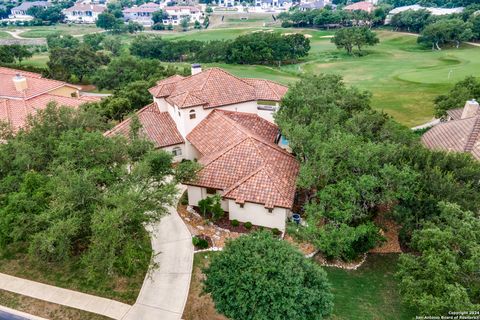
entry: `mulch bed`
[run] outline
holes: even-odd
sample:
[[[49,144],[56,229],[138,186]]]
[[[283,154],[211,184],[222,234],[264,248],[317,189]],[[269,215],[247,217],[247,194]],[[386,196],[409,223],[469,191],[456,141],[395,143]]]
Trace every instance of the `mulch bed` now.
[[[228,214],[225,214],[222,218],[218,220],[213,222],[213,224],[221,228],[226,229],[232,232],[243,233],[249,233],[257,229],[259,228],[253,225],[251,229],[249,229],[245,228],[244,224],[240,222],[241,223],[237,226],[233,226],[231,222],[233,221],[229,220]]]

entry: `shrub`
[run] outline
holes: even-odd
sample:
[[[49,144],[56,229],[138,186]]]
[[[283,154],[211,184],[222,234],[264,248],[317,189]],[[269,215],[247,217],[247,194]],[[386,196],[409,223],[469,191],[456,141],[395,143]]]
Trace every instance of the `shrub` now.
[[[269,231],[252,233],[227,242],[224,250],[213,256],[210,266],[205,270],[204,291],[211,294],[217,310],[231,319],[278,319],[301,320],[320,320],[329,315],[332,309],[332,297],[330,286],[325,271],[319,266],[310,260],[305,258],[301,252],[285,241],[279,241]],[[252,307],[247,306],[255,306],[255,311],[252,317]],[[240,270],[243,272],[231,272],[231,270]]]
[[[184,192],[180,199],[180,204],[183,205],[188,205],[188,200],[189,202],[188,196],[188,192]]]
[[[238,227],[240,223],[239,222],[238,220],[234,219],[232,220],[231,221],[231,225],[234,227]]]
[[[162,23],[157,23],[153,25],[152,28],[154,30],[165,30],[165,25]]]
[[[251,222],[246,222],[245,221],[244,226],[247,230],[250,230],[252,227],[253,226]]]
[[[198,237],[196,237],[196,236],[192,238],[192,243],[196,248],[200,249],[204,249],[208,248],[208,241],[205,239]]]
[[[278,236],[282,234],[282,231],[277,228],[274,228],[271,230],[274,235]]]

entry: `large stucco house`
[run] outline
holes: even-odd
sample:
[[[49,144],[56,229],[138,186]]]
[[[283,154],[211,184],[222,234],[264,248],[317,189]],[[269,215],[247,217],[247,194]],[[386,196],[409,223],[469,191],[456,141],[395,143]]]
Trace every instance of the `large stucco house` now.
[[[65,21],[70,22],[77,23],[81,23],[92,24],[96,22],[98,18],[98,16],[106,10],[106,6],[102,5],[95,4],[91,4],[75,3],[72,7],[62,10],[65,16]]]
[[[422,137],[422,143],[427,147],[431,149],[452,152],[464,152],[472,154],[473,157],[480,161],[480,104],[473,99],[466,102],[463,108],[454,109],[447,111],[447,121],[441,123],[428,130]]]
[[[243,78],[236,77],[219,68],[212,68],[202,71],[200,66],[192,65],[192,76],[186,77],[176,75],[160,81],[150,91],[155,101],[137,112],[138,119],[142,126],[141,133],[158,147],[173,153],[175,162],[185,159],[198,161],[202,166],[195,181],[187,182],[190,206],[198,206],[198,201],[214,194],[222,195],[222,208],[229,213],[229,218],[262,226],[284,230],[286,218],[290,217],[295,195],[295,184],[299,166],[295,158],[277,144],[280,138],[279,128],[273,123],[273,114],[278,108],[280,101],[287,91],[287,87],[268,80]],[[120,123],[105,135],[109,136],[118,134],[129,135],[131,118]]]
[[[8,17],[13,20],[32,20],[33,18],[34,17],[29,14],[28,13],[29,9],[36,7],[42,8],[46,8],[52,5],[51,4],[51,3],[47,1],[24,1],[19,5],[11,9],[11,15]]]
[[[26,125],[28,116],[33,115],[39,110],[45,109],[49,102],[54,102],[61,106],[76,107],[85,103],[100,100],[96,97],[91,97],[81,96],[79,87],[60,81],[43,78],[40,74],[2,67],[0,67],[0,121],[7,122],[15,132]]]

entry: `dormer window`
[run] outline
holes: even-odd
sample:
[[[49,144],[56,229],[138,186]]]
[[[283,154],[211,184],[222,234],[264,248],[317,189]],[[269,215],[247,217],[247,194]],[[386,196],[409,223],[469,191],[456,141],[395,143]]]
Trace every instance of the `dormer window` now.
[[[193,109],[189,111],[189,118],[191,119],[195,119],[196,117],[196,111]]]

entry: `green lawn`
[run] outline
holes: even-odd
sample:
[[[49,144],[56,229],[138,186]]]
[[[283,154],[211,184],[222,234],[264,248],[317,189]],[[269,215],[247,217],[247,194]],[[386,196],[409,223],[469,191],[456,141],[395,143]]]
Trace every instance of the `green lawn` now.
[[[47,52],[42,52],[44,53],[38,53],[33,56],[30,58],[23,61],[22,60],[22,65],[28,65],[41,68],[45,68],[47,63],[49,59],[49,56]]]
[[[480,48],[464,45],[459,49],[449,49],[433,52],[428,49],[423,49],[417,45],[415,36],[381,30],[377,31],[380,39],[380,44],[367,50],[368,55],[351,57],[341,50],[337,50],[330,40],[332,32],[328,31],[304,29],[286,29],[275,27],[248,27],[246,28],[220,28],[197,31],[162,33],[162,37],[174,40],[197,40],[232,39],[240,35],[263,30],[286,33],[299,32],[307,35],[311,41],[311,50],[309,56],[297,64],[278,67],[262,66],[218,64],[203,64],[207,66],[220,66],[238,76],[264,78],[287,84],[297,81],[302,74],[336,73],[343,76],[346,83],[372,92],[372,105],[375,109],[384,111],[391,115],[398,121],[408,126],[414,126],[431,120],[433,116],[433,101],[435,97],[446,92],[456,82],[466,76],[480,74]],[[46,62],[46,56],[42,54],[31,59],[24,63],[40,66]],[[125,44],[133,38],[129,35],[124,35]],[[53,31],[37,29],[28,32],[51,32]],[[90,26],[78,26],[91,31],[96,29]],[[74,27],[62,26],[64,31]],[[77,32],[78,33],[86,33],[85,29]]]
[[[0,39],[8,39],[12,38],[12,36],[6,32],[2,31],[0,31]]]
[[[74,25],[58,24],[53,26],[41,26],[23,27],[26,31],[19,34],[21,37],[30,38],[44,38],[49,35],[57,33],[75,35],[79,35],[91,33],[100,31],[102,30],[92,25]]]
[[[379,30],[380,44],[373,48],[368,48],[368,55],[351,57],[341,50],[337,50],[330,40],[332,32],[316,30],[271,28],[235,28],[215,29],[168,35],[165,38],[176,39],[195,39],[199,40],[230,39],[239,35],[260,30],[268,30],[285,33],[298,32],[309,35],[312,47],[309,56],[299,64],[277,67],[215,64],[239,76],[265,78],[288,84],[296,80],[303,73],[336,73],[342,75],[347,83],[372,92],[372,107],[387,112],[400,122],[408,126],[414,126],[431,120],[433,116],[433,101],[436,96],[445,92],[456,82],[468,75],[478,75],[480,71],[480,48],[466,45],[459,49],[450,49],[437,52],[419,47],[414,36]]]
[[[333,314],[331,318],[337,320],[362,320],[366,319],[385,320],[406,320],[414,319],[415,313],[401,304],[396,281],[394,277],[398,255],[396,254],[390,254],[384,255],[376,254],[369,256],[364,264],[358,270],[346,270],[335,268],[324,268],[328,274],[328,278],[332,285],[334,297],[334,307]]]

